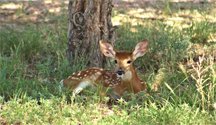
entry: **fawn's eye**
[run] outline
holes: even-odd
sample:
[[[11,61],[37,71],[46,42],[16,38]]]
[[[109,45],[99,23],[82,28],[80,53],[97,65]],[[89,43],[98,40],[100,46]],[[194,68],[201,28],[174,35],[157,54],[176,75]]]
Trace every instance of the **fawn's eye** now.
[[[114,60],[115,64],[117,64],[117,60]]]
[[[128,64],[132,63],[131,62],[131,60],[127,61]]]

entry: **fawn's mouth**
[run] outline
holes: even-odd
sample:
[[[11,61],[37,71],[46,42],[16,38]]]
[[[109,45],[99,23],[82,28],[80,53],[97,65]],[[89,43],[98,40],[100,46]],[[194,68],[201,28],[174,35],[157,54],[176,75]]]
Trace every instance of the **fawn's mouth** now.
[[[117,72],[117,74],[121,76],[123,73],[124,75],[124,71],[121,69],[120,68]]]
[[[125,71],[121,72],[118,72],[117,70],[117,77],[119,77],[123,80],[130,80],[132,77],[132,72],[131,71],[123,72]]]

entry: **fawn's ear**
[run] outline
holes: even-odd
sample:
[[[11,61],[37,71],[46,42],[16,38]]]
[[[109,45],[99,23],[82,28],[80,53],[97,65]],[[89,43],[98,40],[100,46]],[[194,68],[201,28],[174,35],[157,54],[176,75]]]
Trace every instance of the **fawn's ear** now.
[[[115,58],[115,55],[117,51],[115,49],[112,45],[106,42],[101,40],[99,43],[100,43],[100,48],[103,54],[108,57]]]
[[[148,43],[150,42],[146,39],[144,40],[143,40],[136,45],[133,50],[133,52],[132,50],[134,60],[139,57],[144,55],[146,52],[148,48]]]

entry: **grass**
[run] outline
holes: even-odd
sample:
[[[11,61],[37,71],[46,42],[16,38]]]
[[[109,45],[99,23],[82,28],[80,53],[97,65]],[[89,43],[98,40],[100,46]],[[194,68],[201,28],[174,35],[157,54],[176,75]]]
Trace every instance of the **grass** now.
[[[142,79],[148,84],[148,91],[139,93],[138,95],[131,95],[131,100],[121,99],[117,103],[112,101],[108,103],[109,98],[96,95],[98,90],[91,90],[90,88],[84,91],[86,98],[84,101],[82,96],[77,96],[73,102],[74,97],[68,97],[69,92],[66,88],[59,92],[59,82],[75,71],[85,68],[84,63],[77,63],[76,67],[70,68],[66,57],[67,25],[67,10],[62,9],[59,13],[52,13],[45,9],[46,15],[37,23],[27,20],[21,23],[11,20],[0,25],[0,83],[0,123],[3,124],[216,124],[216,100],[215,95],[216,89],[215,85],[216,77],[215,73],[216,69],[215,56],[216,23],[214,19],[208,17],[215,16],[215,10],[210,3],[191,4],[185,3],[175,3],[171,1],[162,3],[162,7],[156,8],[160,14],[164,19],[149,20],[149,18],[137,18],[135,14],[132,16],[127,16],[127,12],[118,12],[118,7],[114,12],[113,19],[121,17],[121,27],[116,31],[117,37],[117,44],[114,46],[119,50],[126,50],[131,51],[132,47],[138,42],[144,39],[149,39],[150,43],[148,52],[143,57],[139,58],[135,61],[134,66]],[[25,17],[31,19],[22,6],[15,14],[22,15],[20,20],[23,21]],[[187,17],[182,20],[175,20],[170,22],[170,18],[179,18],[179,15]],[[63,2],[60,7],[65,8]],[[191,16],[197,16],[190,20]],[[46,21],[47,17],[51,20]],[[145,14],[145,11],[139,15]]]

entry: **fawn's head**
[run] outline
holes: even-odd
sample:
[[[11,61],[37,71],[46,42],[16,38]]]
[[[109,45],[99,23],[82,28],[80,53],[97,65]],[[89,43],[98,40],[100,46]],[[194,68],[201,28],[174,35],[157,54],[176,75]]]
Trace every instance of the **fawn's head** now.
[[[100,43],[100,48],[102,52],[105,56],[110,57],[114,59],[116,65],[116,69],[118,76],[123,78],[123,80],[131,79],[132,75],[132,74],[134,71],[133,65],[132,64],[135,59],[139,57],[144,55],[146,52],[148,48],[148,43],[150,42],[146,39],[144,40],[143,40],[136,45],[132,51],[133,52],[121,51],[116,51],[116,49],[110,44],[106,42],[101,40]]]

